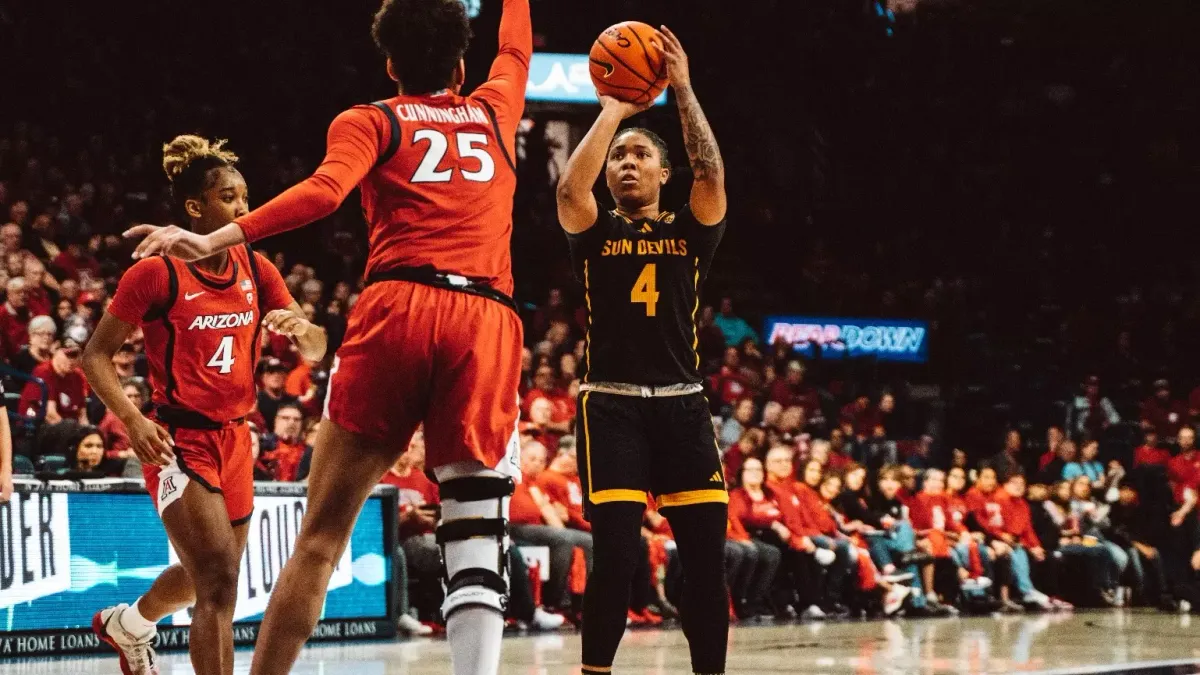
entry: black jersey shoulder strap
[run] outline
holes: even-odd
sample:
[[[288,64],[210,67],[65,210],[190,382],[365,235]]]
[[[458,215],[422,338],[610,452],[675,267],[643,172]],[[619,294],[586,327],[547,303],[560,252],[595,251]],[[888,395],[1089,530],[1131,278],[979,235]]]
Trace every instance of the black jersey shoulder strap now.
[[[168,402],[173,404],[177,403],[175,396],[177,382],[174,376],[173,363],[176,339],[175,325],[170,321],[169,312],[177,301],[179,289],[179,282],[178,273],[175,266],[167,256],[163,255],[162,260],[166,264],[168,275],[168,296],[163,306],[159,308],[153,320],[161,320],[167,333],[164,361],[164,368],[167,378],[165,393]]]
[[[389,161],[395,154],[399,148],[401,140],[401,129],[399,120],[394,109],[385,102],[374,102],[371,105],[383,112],[389,123],[390,129],[390,134],[387,146],[379,156],[374,167],[378,167]]]
[[[177,272],[175,267],[167,256],[163,255],[158,256],[162,260],[166,267],[168,278],[168,295],[162,304],[152,306],[143,317],[143,322],[150,322],[162,319],[165,320],[169,312],[173,307],[177,299],[179,282]]]
[[[507,163],[512,170],[516,170],[515,163],[506,146],[498,123],[498,119],[495,111],[491,104],[483,99],[476,99],[485,109],[490,119],[497,142]]]

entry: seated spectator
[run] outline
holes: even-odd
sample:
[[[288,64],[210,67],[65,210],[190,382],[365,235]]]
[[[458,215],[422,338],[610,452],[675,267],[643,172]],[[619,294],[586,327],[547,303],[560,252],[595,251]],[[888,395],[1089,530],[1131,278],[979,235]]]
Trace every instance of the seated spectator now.
[[[1081,393],[1073,398],[1067,408],[1066,428],[1072,438],[1097,437],[1109,427],[1120,423],[1121,419],[1115,407],[1109,399],[1100,395],[1100,381],[1098,376],[1093,375],[1086,378],[1081,387]]]
[[[1177,609],[1167,580],[1160,550],[1161,543],[1172,536],[1168,514],[1163,509],[1153,510],[1154,499],[1144,504],[1136,488],[1129,485],[1122,485],[1119,490],[1119,501],[1113,507],[1110,517],[1112,525],[1109,536],[1112,541],[1124,546],[1130,557],[1130,565],[1134,579],[1132,604],[1153,605],[1172,613]]]
[[[19,415],[34,417],[43,412],[46,424],[54,425],[66,420],[72,420],[87,426],[86,395],[86,384],[80,365],[82,350],[79,343],[69,337],[56,345],[51,359],[35,367],[32,373],[33,377],[41,379],[46,384],[48,396],[44,412],[41,407],[42,388],[32,381],[28,382],[23,391],[18,407]]]
[[[1110,508],[1107,504],[1102,504],[1093,498],[1092,482],[1087,476],[1081,475],[1070,481],[1071,491],[1070,513],[1082,539],[1085,544],[1101,548],[1105,554],[1105,561],[1112,570],[1101,587],[1107,604],[1114,605],[1121,604],[1116,594],[1120,580],[1129,564],[1129,557],[1123,548],[1108,539],[1105,532],[1110,526],[1109,516]]]
[[[820,398],[815,388],[804,382],[805,367],[801,361],[793,360],[787,363],[786,377],[776,381],[770,391],[770,400],[779,404],[784,407],[799,406],[807,413],[811,422],[819,427],[824,425],[824,420],[821,411]],[[790,346],[785,344],[790,350]]]
[[[138,355],[135,348],[132,344],[124,343],[113,356],[112,361],[119,378],[123,379],[137,377],[137,371],[136,367]]]
[[[972,522],[985,536],[994,558],[1005,561],[1009,569],[1013,588],[1023,603],[1051,610],[1053,605],[1048,596],[1036,589],[1033,584],[1029,559],[1042,560],[1045,554],[1033,529],[1028,507],[1024,500],[1025,481],[1023,475],[1013,474],[1003,488],[998,484],[995,470],[988,465],[980,470],[978,483],[966,493],[964,500],[971,511]],[[1007,610],[1018,610],[1022,608],[1010,599],[1010,589],[1008,584],[1001,587],[1001,600]]]
[[[58,331],[55,322],[51,317],[44,315],[39,315],[30,320],[28,327],[28,343],[21,346],[17,352],[11,357],[10,364],[16,369],[28,374],[32,372],[36,366],[49,360],[53,353],[54,341]]]
[[[1082,441],[1081,455],[1077,461],[1065,463],[1061,476],[1063,480],[1073,480],[1081,476],[1085,477],[1094,484],[1098,486],[1104,486],[1106,475],[1104,466],[1096,459],[1099,453],[1099,442],[1093,438]]]
[[[1004,482],[1008,476],[1022,468],[1022,456],[1023,440],[1019,431],[1015,429],[1009,429],[1006,434],[1004,448],[998,453],[987,460],[988,464],[995,469],[999,482]]]
[[[1141,408],[1141,419],[1146,421],[1156,429],[1160,438],[1169,443],[1174,441],[1179,430],[1188,420],[1188,406],[1184,401],[1172,399],[1170,385],[1166,379],[1159,379],[1154,382],[1154,395],[1143,402]]]
[[[736,347],[730,347],[725,348],[723,361],[719,370],[709,378],[710,389],[713,393],[711,403],[714,414],[726,414],[733,409],[737,401],[751,393],[751,384],[742,372],[740,355]]]
[[[1068,464],[1075,463],[1078,458],[1077,446],[1073,441],[1063,440],[1057,447],[1057,457],[1047,462],[1037,478],[1039,483],[1052,484],[1062,479],[1064,469]]]
[[[1064,593],[1073,593],[1077,602],[1110,607],[1116,600],[1111,590],[1117,582],[1107,551],[1093,542],[1085,544],[1070,509],[1070,482],[1062,481],[1051,488],[1041,484],[1029,486],[1028,496],[1034,528],[1046,551],[1046,562],[1037,581],[1050,594],[1052,603],[1059,604]]]
[[[865,540],[873,561],[886,578],[893,580],[910,579],[914,592],[910,599],[911,608],[916,615],[943,615],[949,613],[941,605],[933,589],[932,582],[934,558],[925,552],[919,551],[914,528],[909,519],[909,511],[901,499],[903,466],[889,465],[880,470],[875,489],[867,499],[867,511],[862,515],[864,527],[860,531]]]
[[[418,579],[431,586],[437,583],[441,570],[440,553],[434,538],[434,532],[439,516],[440,500],[437,486],[430,481],[419,467],[424,461],[424,440],[422,430],[418,429],[413,435],[408,449],[382,477],[380,483],[398,487],[398,532],[400,543],[397,547],[397,553],[401,558],[396,566],[398,599],[398,628],[406,634],[416,636],[432,634],[432,628],[421,623],[409,611],[409,578],[411,570]]]
[[[77,240],[71,239],[66,241],[59,254],[51,263],[56,270],[58,275],[66,279],[78,281],[83,277],[101,278],[99,262]]]
[[[285,404],[295,404],[300,403],[298,397],[288,394],[285,389],[286,379],[289,368],[280,360],[272,357],[265,360],[262,365],[261,384],[257,398],[257,410],[262,416],[267,429],[273,429],[275,416],[280,407]]]
[[[839,421],[843,427],[849,425],[850,432],[857,441],[862,442],[874,434],[876,426],[881,423],[881,418],[878,410],[872,404],[869,396],[861,394],[853,401],[842,408]]]
[[[765,478],[764,463],[752,456],[743,463],[739,487],[730,492],[730,515],[740,520],[743,526],[757,540],[774,547],[781,552],[783,568],[792,576],[793,599],[798,590],[802,595],[799,606],[808,608],[805,613],[812,617],[824,616],[824,612],[814,604],[818,597],[811,587],[812,574],[816,571],[811,563],[817,547],[807,535],[808,527],[801,519],[799,511],[793,504],[793,497],[790,492],[777,492]],[[776,455],[776,467],[791,467],[790,451],[786,448],[777,448],[772,450]]]
[[[122,460],[126,461],[137,456],[130,446],[128,430],[123,422],[110,410],[106,409],[104,414],[97,426],[104,438],[105,444],[108,449],[106,457],[110,460]],[[149,391],[146,385],[138,378],[122,379],[122,391],[138,410],[144,412],[149,396]]]
[[[273,480],[285,482],[302,481],[307,478],[307,470],[301,471],[302,465],[306,470],[311,461],[312,447],[307,444],[303,437],[303,413],[298,403],[286,403],[279,407],[274,419],[274,432],[262,438],[262,451],[258,463],[266,468]]]
[[[544,604],[552,610],[569,608],[571,604],[568,583],[576,548],[583,551],[590,572],[593,559],[592,534],[567,527],[566,522],[552,500],[538,486],[539,478],[546,468],[546,448],[540,441],[531,440],[522,444],[521,451],[522,482],[518,485],[510,503],[510,529],[513,540],[517,545],[546,546],[550,551],[549,580],[542,594]]]
[[[731,498],[725,555],[727,579],[737,618],[742,619],[771,617],[773,613],[768,607],[768,593],[777,573],[781,559],[781,553],[778,549],[750,536],[744,525],[743,514],[733,512],[734,503]],[[762,465],[755,459],[758,475],[761,483]],[[747,508],[746,500],[738,502],[740,508]]]
[[[19,351],[21,346],[29,343],[28,328],[32,315],[27,304],[26,281],[20,276],[9,278],[6,284],[6,298],[3,311],[0,311],[0,340],[2,340],[3,358],[7,361],[11,360]]]
[[[99,477],[105,474],[103,466],[105,458],[105,447],[103,437],[95,427],[84,426],[77,432],[68,449],[67,458],[70,473],[83,474],[93,477]],[[115,470],[112,475],[119,475],[121,471]]]
[[[758,339],[757,332],[743,319],[735,314],[732,298],[728,297],[722,297],[720,303],[720,313],[714,319],[713,324],[724,334],[726,346],[736,346],[747,340],[756,343]]]
[[[583,516],[583,493],[578,471],[575,438],[570,435],[559,440],[557,454],[545,471],[539,473],[536,484],[555,506],[567,527],[591,533],[591,524]]]
[[[1036,470],[1031,470],[1031,475],[1039,474],[1045,470],[1048,464],[1056,458],[1058,454],[1058,447],[1064,439],[1064,435],[1061,429],[1052,425],[1047,428],[1046,435],[1046,450],[1039,458]]]
[[[528,417],[530,425],[539,433],[543,443],[553,447],[557,447],[560,439],[565,433],[569,432],[574,417],[564,416],[558,421],[555,420],[555,408],[550,399],[543,397],[537,397],[530,404]]]
[[[50,289],[56,290],[58,286],[57,280],[46,273],[45,265],[35,257],[27,257],[24,262],[23,273],[26,295],[26,304],[32,316],[48,315],[53,311],[54,301]]]
[[[1167,462],[1167,473],[1175,498],[1175,502],[1182,507],[1172,516],[1172,524],[1177,525],[1191,512],[1200,494],[1200,455],[1195,446],[1195,432],[1189,425],[1179,428],[1178,435],[1179,453]]]
[[[792,406],[784,409],[779,419],[777,429],[781,435],[781,441],[786,444],[794,446],[802,454],[806,454],[808,441],[811,436],[805,432],[806,419],[804,409],[798,406]]]
[[[1133,463],[1134,468],[1149,466],[1161,466],[1165,467],[1171,458],[1170,450],[1160,445],[1158,433],[1154,427],[1147,425],[1144,429],[1143,443],[1134,450]]]
[[[912,499],[910,514],[912,526],[917,534],[929,542],[930,553],[938,560],[949,560],[954,564],[960,588],[965,595],[977,597],[992,584],[989,575],[990,556],[966,527],[964,520],[965,507],[955,493],[947,491],[947,475],[938,469],[931,469],[925,473],[921,492]],[[929,584],[930,590],[942,597],[955,597],[957,592],[946,593],[933,581]],[[962,471],[959,470],[955,485],[961,490]]]
[[[722,459],[726,476],[740,476],[742,463],[750,457],[758,457],[766,442],[766,434],[760,429],[755,428],[746,430],[734,445],[728,448],[724,453]]]
[[[756,414],[756,407],[753,399],[746,397],[739,400],[733,409],[733,415],[722,424],[718,438],[722,450],[727,449],[739,440],[748,428],[754,423]]]

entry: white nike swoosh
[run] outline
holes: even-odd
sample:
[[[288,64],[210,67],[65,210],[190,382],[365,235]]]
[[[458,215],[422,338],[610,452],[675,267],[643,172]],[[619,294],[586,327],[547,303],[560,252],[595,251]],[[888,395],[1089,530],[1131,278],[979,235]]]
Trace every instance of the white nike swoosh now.
[[[189,301],[204,294],[206,292],[202,291],[201,292],[191,293],[185,294],[185,300]]]

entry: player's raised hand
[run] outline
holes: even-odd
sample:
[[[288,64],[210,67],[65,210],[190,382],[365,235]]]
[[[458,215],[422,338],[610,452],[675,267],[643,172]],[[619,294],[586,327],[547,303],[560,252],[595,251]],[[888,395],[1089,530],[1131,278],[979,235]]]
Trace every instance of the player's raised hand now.
[[[173,225],[164,227],[144,224],[132,227],[124,232],[124,237],[129,238],[145,237],[131,256],[135,259],[145,258],[160,254],[170,255],[188,261],[195,261],[211,255],[215,250],[209,238]]]
[[[128,426],[128,430],[131,448],[143,464],[165,466],[175,459],[172,449],[174,442],[167,430],[143,416]]]
[[[632,116],[646,110],[652,105],[653,101],[642,104],[628,102],[604,95],[599,95],[599,99],[602,107],[606,111],[610,110],[620,115],[621,120],[627,119]]]
[[[667,74],[671,84],[677,91],[682,88],[691,87],[688,58],[680,41],[664,24],[656,34],[666,62]]]
[[[303,337],[312,325],[304,316],[296,313],[289,309],[277,309],[268,313],[263,320],[263,324],[272,332],[291,337]]]

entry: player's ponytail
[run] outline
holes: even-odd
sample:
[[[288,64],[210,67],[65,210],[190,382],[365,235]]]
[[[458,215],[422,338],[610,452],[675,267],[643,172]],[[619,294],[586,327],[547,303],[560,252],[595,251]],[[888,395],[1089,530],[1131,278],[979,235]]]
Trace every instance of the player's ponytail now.
[[[173,200],[177,209],[182,212],[185,200],[199,197],[208,185],[208,174],[213,169],[234,167],[238,160],[237,155],[224,148],[225,140],[212,141],[195,135],[180,135],[163,146],[163,169],[171,183]]]

